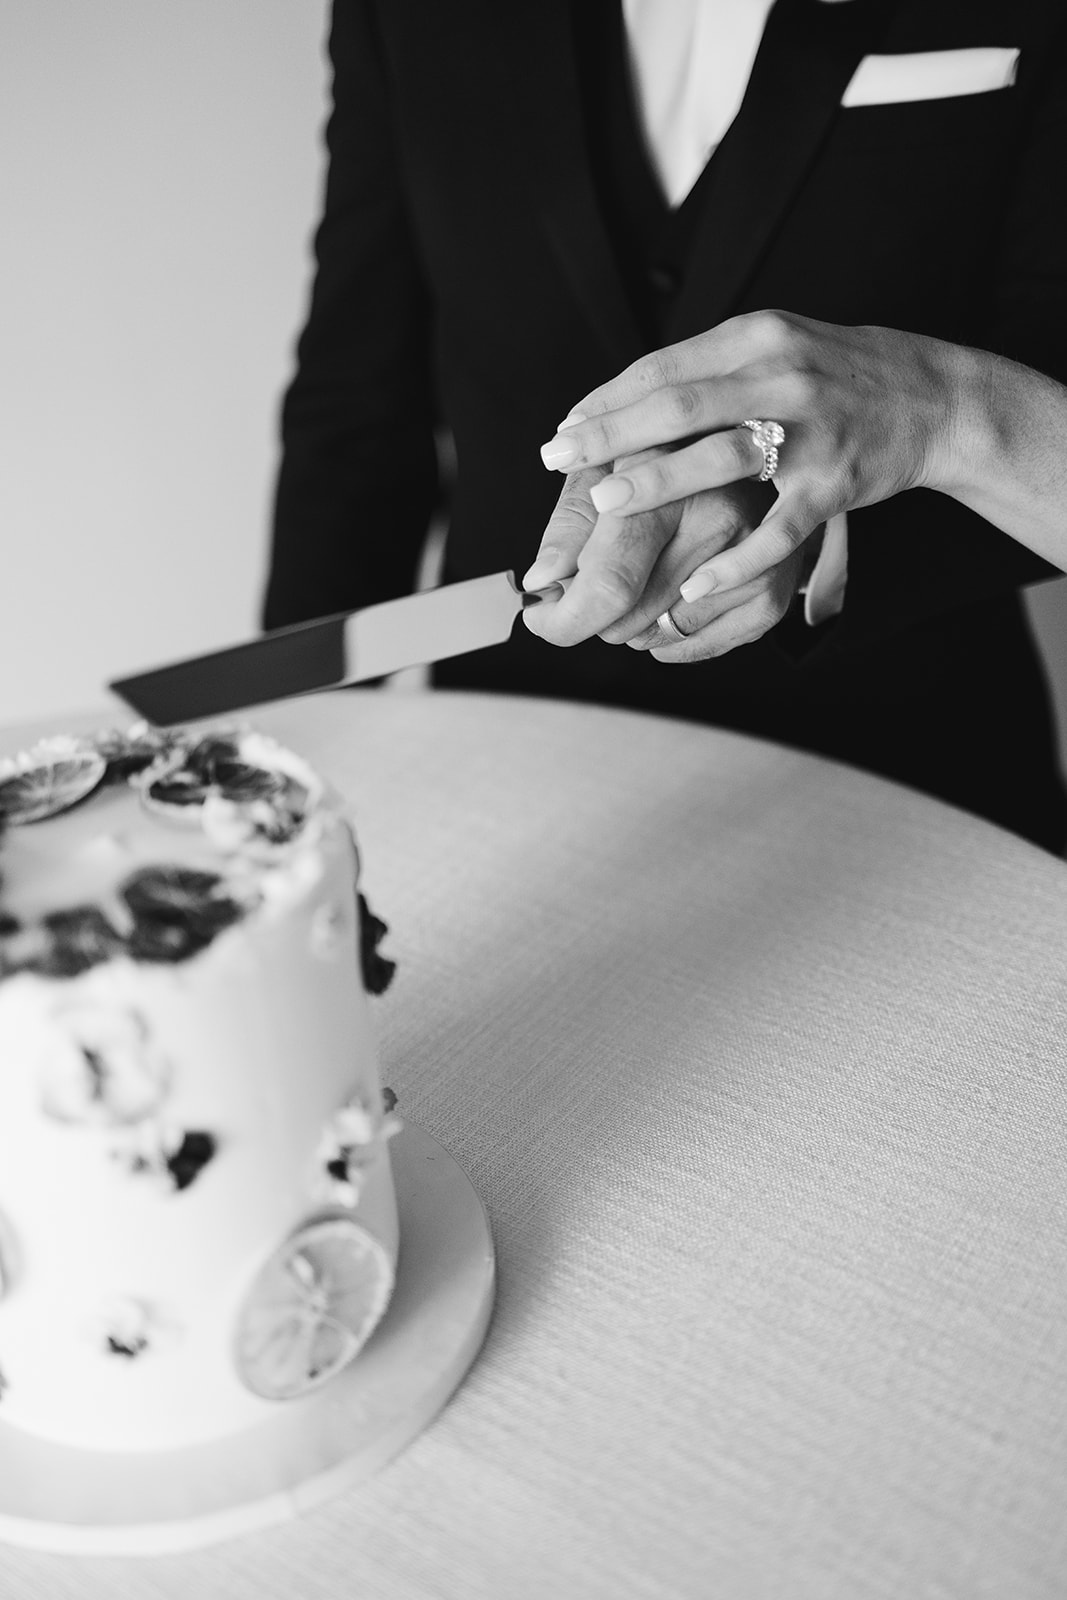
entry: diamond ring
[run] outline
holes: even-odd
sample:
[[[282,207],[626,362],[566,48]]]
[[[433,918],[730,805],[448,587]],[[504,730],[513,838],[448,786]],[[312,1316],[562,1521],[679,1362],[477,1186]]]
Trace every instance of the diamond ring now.
[[[779,465],[779,448],[785,441],[785,430],[778,422],[755,419],[747,419],[739,425],[750,431],[756,444],[763,453],[763,467],[758,476],[758,481],[762,483],[769,481],[774,477]]]

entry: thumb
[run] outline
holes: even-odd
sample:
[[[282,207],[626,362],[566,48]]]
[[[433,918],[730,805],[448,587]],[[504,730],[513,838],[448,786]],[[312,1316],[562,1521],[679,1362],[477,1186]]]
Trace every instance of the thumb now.
[[[590,490],[607,472],[608,468],[596,467],[581,470],[567,476],[555,508],[544,532],[536,558],[523,576],[522,585],[527,590],[542,587],[576,573],[580,554],[593,531],[599,515],[590,497]]]

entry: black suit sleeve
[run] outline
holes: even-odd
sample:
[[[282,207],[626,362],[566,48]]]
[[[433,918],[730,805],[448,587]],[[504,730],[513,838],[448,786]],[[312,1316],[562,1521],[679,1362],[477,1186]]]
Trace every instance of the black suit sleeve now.
[[[1000,353],[1067,382],[1067,210],[1061,197],[1067,161],[1067,25],[1057,22],[1051,32],[1021,52],[1018,84],[1006,93],[1025,95],[1028,107],[1010,152],[1010,180],[1003,200],[993,191],[988,202],[1001,210],[988,261],[961,260],[960,270],[984,275],[988,284],[988,319],[964,342]],[[843,615],[823,631],[829,647],[836,649],[890,637],[904,624],[921,623],[949,607],[983,603],[1016,588],[1061,576],[1060,570],[944,495],[920,489],[850,514],[850,570],[848,595]],[[901,536],[909,538],[919,529],[919,543],[911,542],[912,560],[901,559]],[[923,530],[937,528],[944,538],[923,538]],[[861,595],[870,597],[870,604],[856,604]]]
[[[387,77],[370,0],[335,0],[329,43],[333,72],[333,110],[327,127],[328,169],[323,217],[315,239],[316,269],[308,318],[299,342],[297,372],[282,405],[282,457],[276,492],[272,555],[263,618],[270,628],[388,598],[411,590],[436,491],[430,306],[405,205],[402,166],[391,123]]]
[[[1064,174],[1067,170],[1067,26],[1059,24],[1046,52],[1025,51],[1020,59],[1019,79],[1015,92],[1026,93],[1033,107],[1022,137],[1016,163],[1017,179],[1001,232],[990,347],[1067,383],[1067,207],[1064,203]]]

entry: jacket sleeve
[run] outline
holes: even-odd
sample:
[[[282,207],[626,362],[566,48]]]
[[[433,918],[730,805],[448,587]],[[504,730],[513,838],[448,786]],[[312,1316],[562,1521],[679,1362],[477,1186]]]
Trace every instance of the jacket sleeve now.
[[[413,588],[418,560],[436,495],[430,305],[405,204],[402,167],[391,121],[387,77],[369,0],[335,0],[328,45],[333,69],[333,108],[327,127],[328,168],[323,215],[315,239],[316,264],[309,313],[298,344],[296,373],[282,403],[282,454],[276,489],[272,549],[263,620],[271,628],[389,598]]]
[[[1021,55],[1016,93],[1027,96],[1027,109],[1011,157],[1012,178],[1001,209],[988,263],[959,262],[960,271],[988,269],[988,318],[972,342],[1067,382],[1067,210],[1060,199],[1067,162],[1067,26],[1058,21]],[[944,611],[947,605],[978,604],[1023,586],[1061,576],[1060,570],[949,498],[929,490],[915,490],[893,500],[850,513],[850,570],[848,595],[842,616],[825,632],[830,649],[882,639]],[[900,560],[900,538],[925,528],[936,529],[946,537],[911,543],[911,560]],[[871,597],[871,604],[856,605],[860,595]]]
[[[990,348],[1067,382],[1067,208],[1063,201],[1064,175],[1067,170],[1067,25],[1058,22],[1046,50],[1025,52],[1020,60],[1017,90],[1030,98],[1032,108],[1017,155],[1014,193],[1004,216],[998,255]]]

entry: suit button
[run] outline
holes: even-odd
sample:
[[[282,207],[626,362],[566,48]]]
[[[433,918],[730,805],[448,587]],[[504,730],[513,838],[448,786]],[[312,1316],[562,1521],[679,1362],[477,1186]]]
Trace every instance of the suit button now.
[[[651,287],[660,295],[674,295],[680,287],[681,275],[677,268],[666,265],[654,265],[648,268],[647,276]]]

